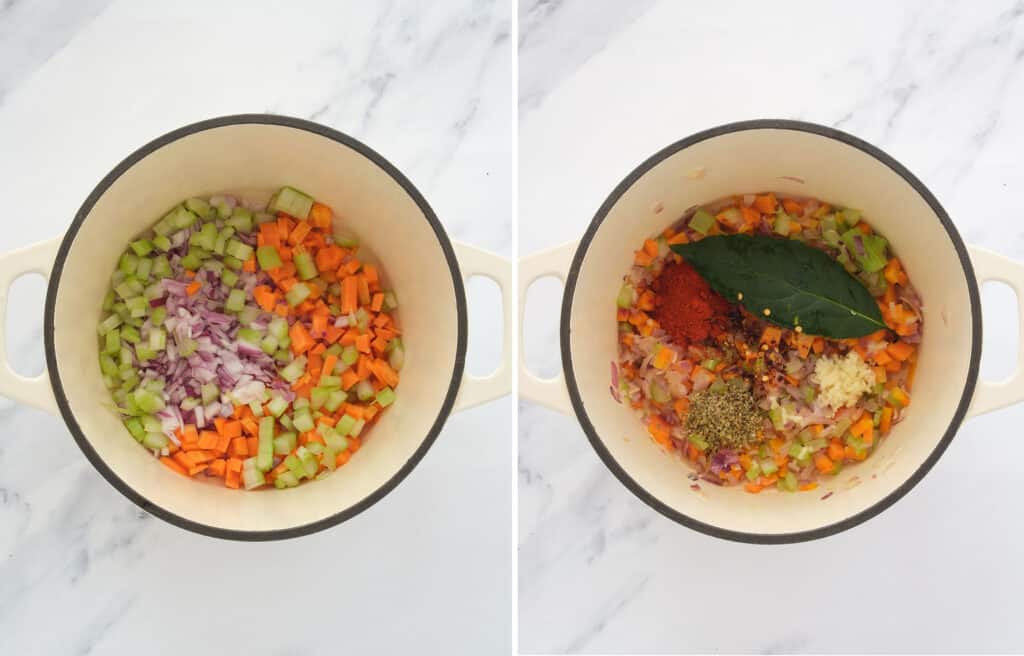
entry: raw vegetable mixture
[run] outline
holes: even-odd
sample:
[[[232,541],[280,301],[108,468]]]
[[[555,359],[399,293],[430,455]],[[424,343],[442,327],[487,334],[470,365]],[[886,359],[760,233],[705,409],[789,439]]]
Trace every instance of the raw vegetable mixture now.
[[[99,327],[101,373],[130,434],[172,470],[183,475],[221,478],[228,488],[294,487],[304,479],[319,478],[344,465],[359,448],[366,429],[394,400],[405,351],[392,312],[398,307],[394,293],[383,288],[378,267],[360,260],[355,239],[335,237],[332,209],[287,186],[272,197],[265,211],[243,206],[230,196],[188,199],[160,219],[152,229],[129,244],[113,275]]]
[[[677,224],[642,245],[618,295],[619,360],[612,364],[612,396],[633,407],[655,442],[687,459],[695,467],[692,488],[698,478],[720,485],[741,484],[752,494],[770,487],[789,492],[815,489],[822,477],[834,476],[846,465],[866,459],[904,415],[909,402],[922,326],[922,304],[898,259],[891,253],[886,239],[874,231],[857,210],[836,208],[818,200],[765,193],[725,199],[687,213]],[[863,337],[836,339],[806,333],[797,316],[795,325],[777,325],[768,306],[755,313],[744,307],[742,291],[723,299],[691,265],[672,250],[673,245],[696,243],[708,236],[747,234],[770,246],[765,237],[796,240],[826,253],[865,287],[877,304],[885,327]]]

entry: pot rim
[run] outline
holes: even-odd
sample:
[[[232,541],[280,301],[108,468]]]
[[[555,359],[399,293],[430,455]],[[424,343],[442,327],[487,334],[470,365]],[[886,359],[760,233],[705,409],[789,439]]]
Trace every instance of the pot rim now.
[[[318,532],[352,518],[379,501],[395,488],[415,467],[433,444],[452,411],[464,372],[467,343],[467,306],[464,286],[457,259],[450,240],[433,210],[411,181],[384,157],[357,139],[334,129],[308,120],[273,114],[239,114],[218,117],[193,123],[167,133],[138,148],[110,171],[95,187],[76,214],[62,241],[52,268],[45,301],[43,332],[48,373],[59,410],[80,449],[97,471],[118,491],[145,511],[183,529],[211,537],[244,541],[266,541],[294,538]],[[208,130],[243,124],[275,125],[301,130],[327,138],[364,156],[390,176],[414,201],[435,233],[451,274],[455,293],[458,327],[455,362],[446,394],[437,416],[420,445],[400,469],[370,494],[349,508],[314,522],[288,528],[254,531],[222,528],[194,521],[172,512],[149,500],[123,481],[95,451],[80,427],[70,407],[59,372],[54,343],[54,317],[57,292],[69,250],[81,226],[97,201],[117,179],[138,162],[164,146],[188,136]]]
[[[758,119],[725,124],[692,134],[662,149],[641,163],[620,182],[600,206],[576,249],[565,283],[560,324],[560,337],[563,371],[570,400],[578,420],[597,455],[626,488],[652,508],[675,522],[710,536],[738,542],[757,544],[788,544],[824,538],[854,527],[874,517],[903,497],[929,472],[950,444],[965,416],[974,393],[980,364],[982,325],[978,284],[965,245],[952,221],[937,199],[922,182],[894,158],[870,143],[831,127],[802,121],[782,119]],[[585,256],[594,237],[610,210],[633,184],[662,161],[682,150],[709,139],[741,131],[767,129],[801,132],[835,140],[858,149],[884,164],[908,183],[930,207],[946,231],[955,249],[966,279],[971,308],[972,341],[970,362],[962,394],[951,422],[936,447],[909,478],[873,505],[840,521],[810,530],[773,534],[736,531],[697,520],[667,505],[651,494],[625,471],[606,448],[590,419],[580,394],[574,370],[570,346],[570,322],[576,285]]]

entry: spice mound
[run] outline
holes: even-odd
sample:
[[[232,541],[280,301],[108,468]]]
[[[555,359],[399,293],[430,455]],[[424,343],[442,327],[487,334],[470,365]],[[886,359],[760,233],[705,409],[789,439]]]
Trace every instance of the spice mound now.
[[[710,389],[692,395],[689,411],[686,416],[686,425],[691,434],[706,444],[706,448],[713,451],[723,448],[734,448],[746,446],[754,442],[757,437],[757,432],[762,423],[763,415],[758,409],[750,392],[742,385],[730,383],[720,390]]]
[[[689,345],[703,343],[710,337],[716,337],[726,331],[729,325],[729,318],[733,311],[731,304],[714,291],[703,277],[686,260],[669,261],[651,287],[656,291],[656,305],[654,317],[660,325],[672,338],[676,344],[684,348]]]

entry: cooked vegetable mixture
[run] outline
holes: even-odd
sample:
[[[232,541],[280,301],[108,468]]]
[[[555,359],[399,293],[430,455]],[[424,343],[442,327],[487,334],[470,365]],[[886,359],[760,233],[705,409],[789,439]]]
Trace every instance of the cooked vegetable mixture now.
[[[678,223],[642,244],[618,294],[619,358],[612,366],[612,396],[634,408],[655,442],[687,459],[697,470],[691,476],[719,485],[743,484],[751,494],[772,487],[782,491],[814,490],[823,477],[834,476],[845,466],[866,459],[904,415],[909,402],[923,321],[921,300],[887,242],[853,209],[840,209],[818,200],[765,193],[728,198],[686,213]],[[715,271],[717,254],[698,258],[695,243],[709,237],[705,246],[750,254],[749,271]],[[771,251],[790,262],[795,251],[804,268],[773,276]],[[835,291],[833,299],[802,291],[793,281],[803,276]],[[673,250],[694,254],[691,262]],[[776,241],[794,239],[809,247]]]
[[[265,211],[243,206],[230,196],[188,199],[160,219],[151,230],[129,244],[113,275],[99,327],[101,373],[130,434],[172,470],[183,475],[220,478],[228,488],[294,487],[304,479],[319,478],[344,465],[359,448],[365,431],[394,400],[405,351],[392,313],[397,307],[396,295],[383,287],[379,268],[360,259],[356,239],[337,236],[331,209],[289,186],[273,195]]]

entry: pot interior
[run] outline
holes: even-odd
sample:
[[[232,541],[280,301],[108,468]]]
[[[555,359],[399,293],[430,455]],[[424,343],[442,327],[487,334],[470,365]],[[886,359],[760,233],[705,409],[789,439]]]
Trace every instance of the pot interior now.
[[[703,529],[743,533],[745,539],[809,532],[841,522],[872,508],[928,467],[941,452],[958,409],[963,410],[974,386],[969,373],[979,354],[972,319],[980,310],[973,305],[966,271],[949,232],[927,200],[909,181],[870,153],[838,139],[796,129],[762,128],[721,133],[664,156],[633,181],[627,180],[611,198],[607,214],[574,262],[578,269],[570,302],[567,369],[579,393],[576,407],[602,455],[635,492],[652,496],[655,507],[679,520],[695,520],[709,526]],[[617,359],[615,300],[621,281],[644,238],[660,232],[691,207],[731,195],[772,190],[862,209],[867,220],[888,238],[924,301],[924,331],[909,413],[868,460],[846,468],[811,492],[748,494],[741,486],[722,488],[703,481],[695,492],[686,476],[693,469],[676,454],[668,455],[653,441],[631,409],[614,401],[609,392],[609,362]]]
[[[52,341],[57,370],[51,372],[59,399],[62,390],[86,446],[103,462],[97,466],[161,510],[193,523],[189,528],[217,534],[223,531],[285,531],[331,518],[339,521],[384,495],[421,457],[443,423],[458,386],[465,340],[464,298],[450,244],[436,220],[428,220],[429,209],[408,182],[389,173],[359,146],[290,125],[242,122],[208,126],[157,146],[151,145],[125,162],[123,171],[82,210],[63,265],[52,284],[56,284]],[[325,479],[284,490],[269,489],[248,493],[223,487],[219,479],[188,480],[168,470],[133,440],[114,413],[98,367],[98,347],[95,329],[109,277],[127,243],[184,198],[221,193],[267,196],[282,185],[293,185],[332,207],[343,229],[354,233],[379,262],[399,299],[398,317],[407,351],[396,402],[368,432],[364,444],[347,465]]]

